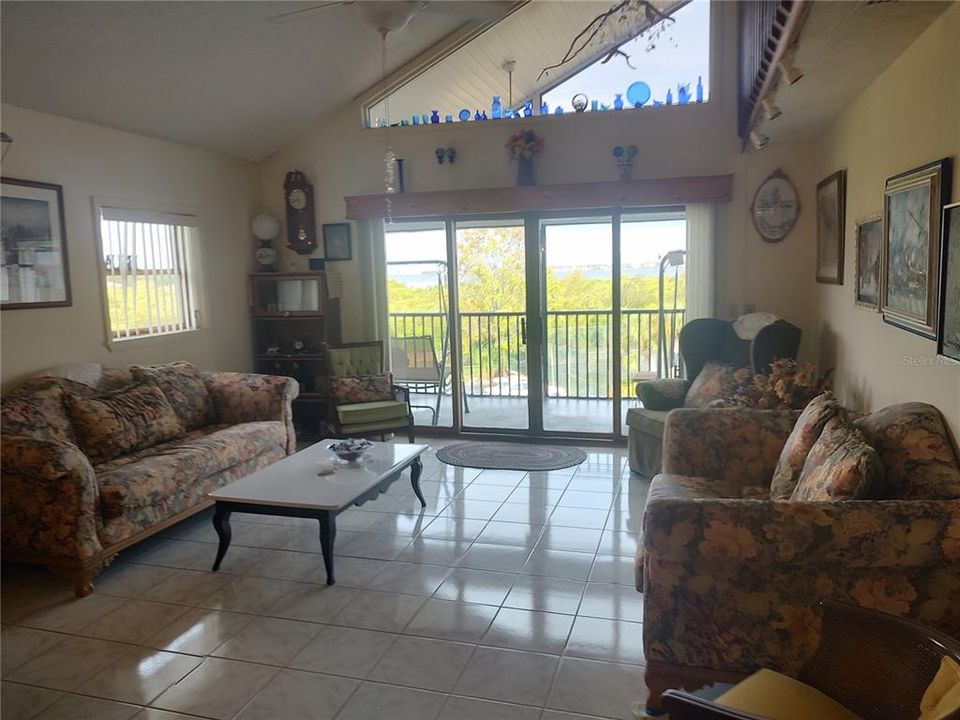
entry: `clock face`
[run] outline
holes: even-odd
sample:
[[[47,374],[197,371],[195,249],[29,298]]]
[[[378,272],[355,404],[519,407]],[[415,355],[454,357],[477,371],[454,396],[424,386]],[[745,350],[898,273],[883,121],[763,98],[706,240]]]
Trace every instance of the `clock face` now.
[[[290,192],[288,198],[289,205],[296,210],[303,210],[306,206],[307,202],[305,193],[302,189],[296,188]]]
[[[789,179],[781,171],[776,171],[762,183],[756,194],[751,211],[755,227],[766,242],[778,242],[784,239],[796,224],[799,208],[796,191]]]

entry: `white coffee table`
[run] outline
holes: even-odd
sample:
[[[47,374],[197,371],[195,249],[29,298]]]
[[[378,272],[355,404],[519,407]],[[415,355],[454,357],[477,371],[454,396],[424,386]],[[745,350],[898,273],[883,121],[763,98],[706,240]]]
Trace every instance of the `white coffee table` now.
[[[213,570],[218,571],[231,541],[230,515],[235,512],[318,519],[321,550],[325,565],[328,585],[334,584],[334,545],[336,534],[336,516],[345,509],[378,498],[409,466],[412,487],[422,506],[426,505],[419,484],[422,469],[421,454],[427,449],[427,445],[377,443],[356,463],[338,464],[334,455],[327,448],[328,441],[322,441],[208,494],[215,501],[214,526],[220,540]],[[334,460],[335,474],[317,475],[318,462]]]

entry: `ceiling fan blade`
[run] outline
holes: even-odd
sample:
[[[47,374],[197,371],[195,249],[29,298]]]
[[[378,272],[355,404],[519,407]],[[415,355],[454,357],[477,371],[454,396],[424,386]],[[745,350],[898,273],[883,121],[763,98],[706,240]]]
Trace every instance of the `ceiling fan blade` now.
[[[302,15],[314,12],[338,5],[349,5],[354,3],[342,0],[332,0],[328,2],[324,2],[308,7],[282,13],[265,18],[268,22],[277,23],[289,22],[297,19]]]

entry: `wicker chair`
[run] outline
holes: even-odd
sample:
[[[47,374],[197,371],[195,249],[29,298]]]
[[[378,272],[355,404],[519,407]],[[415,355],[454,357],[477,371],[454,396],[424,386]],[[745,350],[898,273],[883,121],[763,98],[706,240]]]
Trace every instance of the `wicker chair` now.
[[[936,674],[945,655],[960,663],[960,642],[942,633],[911,620],[838,602],[822,602],[823,615],[822,636],[818,650],[800,671],[799,680],[829,697],[866,720],[917,720],[922,696]],[[663,708],[672,720],[765,720],[766,716],[747,713],[677,690],[669,690],[663,693]]]

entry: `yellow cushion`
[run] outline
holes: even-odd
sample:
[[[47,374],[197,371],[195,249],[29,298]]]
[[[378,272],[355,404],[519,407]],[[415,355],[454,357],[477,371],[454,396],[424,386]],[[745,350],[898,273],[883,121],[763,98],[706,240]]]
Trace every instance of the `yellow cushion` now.
[[[762,669],[744,680],[718,698],[717,704],[775,720],[809,720],[814,717],[820,720],[860,720],[859,717],[823,693],[797,680],[770,670]]]
[[[945,655],[942,659],[939,670],[922,697],[920,705],[921,714],[919,720],[946,720],[960,713],[960,664]]]

